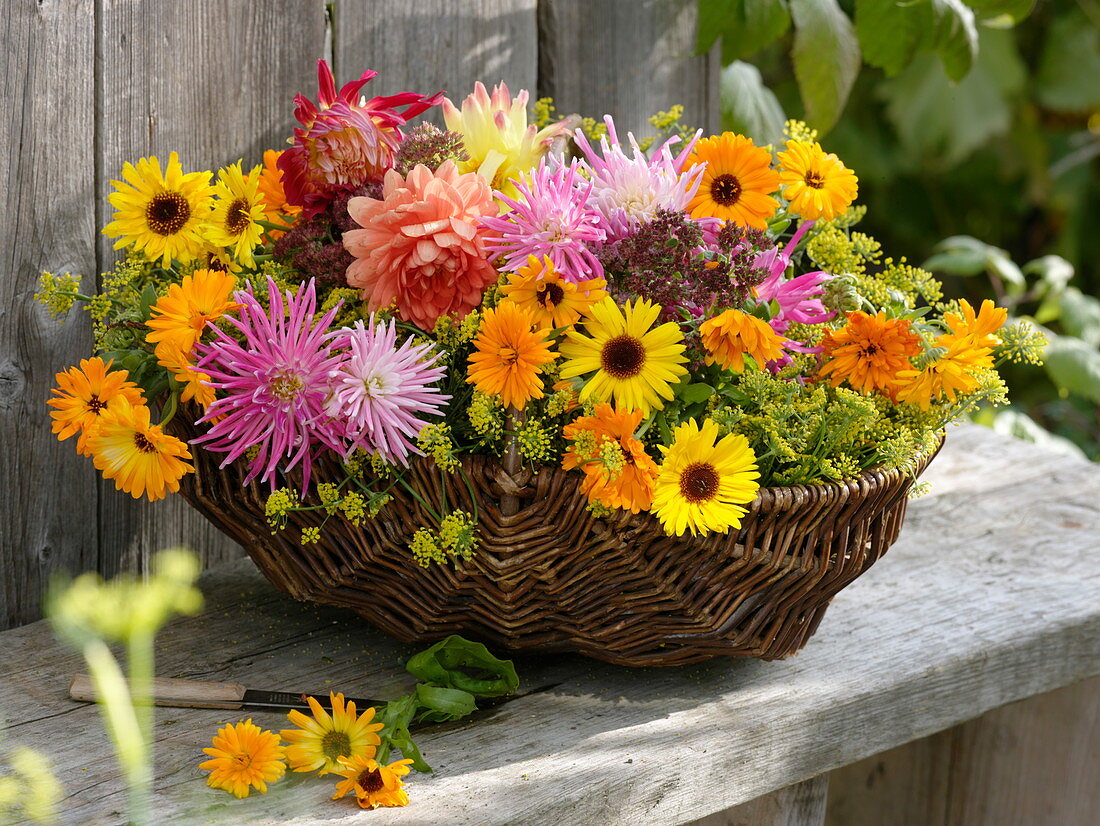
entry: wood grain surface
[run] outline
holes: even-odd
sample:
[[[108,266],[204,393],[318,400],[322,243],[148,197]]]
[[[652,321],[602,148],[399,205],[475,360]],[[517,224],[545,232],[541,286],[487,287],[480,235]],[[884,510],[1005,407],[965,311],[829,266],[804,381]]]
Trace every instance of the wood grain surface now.
[[[721,660],[675,669],[625,669],[563,655],[520,658],[516,661],[527,695],[497,707],[478,721],[423,733],[417,741],[438,774],[411,778],[412,806],[384,813],[387,824],[666,824],[691,822],[966,721],[1002,705],[1075,683],[1100,672],[1100,469],[968,426],[955,430],[927,475],[934,492],[914,503],[900,541],[878,565],[838,596],[814,639],[797,657],[772,663]],[[362,696],[394,696],[409,682],[399,662],[414,650],[382,636],[347,612],[298,604],[274,592],[245,560],[211,571],[203,581],[209,604],[203,616],[174,622],[158,640],[158,675],[232,681],[274,690],[341,690]],[[48,752],[68,790],[66,823],[117,823],[124,793],[94,710],[66,700],[69,678],[81,667],[77,657],[54,646],[44,623],[3,633],[0,673],[0,708],[11,722],[4,742],[28,742]],[[164,823],[209,822],[328,824],[360,822],[355,806],[327,802],[328,780],[293,777],[264,796],[238,801],[203,786],[199,752],[226,717],[217,711],[158,709],[157,803]],[[253,718],[266,728],[281,728],[282,715],[255,711]]]

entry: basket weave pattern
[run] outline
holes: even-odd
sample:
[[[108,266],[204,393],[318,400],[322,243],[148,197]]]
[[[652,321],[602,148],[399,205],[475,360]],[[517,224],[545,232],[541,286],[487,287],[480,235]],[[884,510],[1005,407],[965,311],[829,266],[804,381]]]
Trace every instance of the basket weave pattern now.
[[[201,450],[195,452],[196,473],[184,478],[181,492],[190,503],[244,548],[271,582],[294,598],[349,608],[404,642],[429,642],[457,632],[512,651],[576,651],[601,660],[632,666],[680,665],[725,655],[775,659],[799,650],[814,632],[833,596],[871,566],[898,537],[913,476],[899,471],[869,471],[856,480],[831,485],[764,488],[748,510],[739,531],[699,538],[666,536],[653,516],[620,512],[607,519],[594,518],[578,488],[581,475],[551,468],[508,475],[497,461],[479,455],[463,460],[478,502],[480,546],[472,560],[421,568],[407,547],[416,528],[434,524],[414,498],[395,486],[393,501],[358,529],[339,516],[329,517],[318,544],[300,546],[300,529],[324,522],[324,511],[290,512],[288,527],[274,536],[264,517],[266,490],[257,483],[241,488],[244,470],[239,462],[219,471],[217,455]],[[417,461],[405,478],[428,502],[448,504],[474,512],[469,490],[459,474],[444,475],[427,461]],[[318,478],[342,478],[338,462],[324,459],[314,467]],[[186,439],[199,435],[194,426],[173,423],[176,435]]]

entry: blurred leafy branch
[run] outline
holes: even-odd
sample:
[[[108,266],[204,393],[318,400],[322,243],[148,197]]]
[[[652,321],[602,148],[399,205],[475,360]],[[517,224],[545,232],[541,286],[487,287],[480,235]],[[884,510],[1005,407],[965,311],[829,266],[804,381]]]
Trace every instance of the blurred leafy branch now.
[[[803,112],[810,125],[827,134],[825,144],[860,174],[860,201],[869,207],[864,226],[893,253],[921,261],[935,251],[928,264],[945,276],[948,293],[976,301],[994,290],[1015,315],[1032,316],[1052,334],[1047,368],[1012,366],[1008,376],[1015,407],[996,416],[986,411],[978,419],[1025,437],[1043,439],[1043,428],[1071,440],[1093,458],[1100,458],[1100,414],[1097,401],[1100,324],[1095,296],[1100,294],[1100,238],[1090,219],[1100,207],[1100,6],[1099,0],[1009,0],[1002,2],[924,0],[699,0],[699,49],[718,48],[722,57],[721,97],[724,128],[742,132],[763,143],[780,141],[786,117]]]

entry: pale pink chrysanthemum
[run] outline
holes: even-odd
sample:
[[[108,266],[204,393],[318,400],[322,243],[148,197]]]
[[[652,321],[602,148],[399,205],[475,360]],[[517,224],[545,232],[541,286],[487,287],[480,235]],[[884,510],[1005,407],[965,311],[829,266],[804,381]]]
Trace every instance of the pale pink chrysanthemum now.
[[[497,197],[512,210],[501,217],[483,219],[483,224],[498,235],[486,243],[487,250],[503,255],[505,268],[515,271],[524,265],[530,255],[550,258],[557,272],[573,283],[603,276],[603,268],[594,252],[594,247],[606,240],[602,216],[588,204],[592,184],[584,179],[577,162],[566,164],[544,159],[535,171],[515,184],[520,197],[514,200],[498,192]]]
[[[330,375],[332,394],[324,406],[329,415],[344,424],[348,453],[359,447],[390,462],[408,466],[410,453],[422,455],[414,441],[426,422],[423,416],[442,414],[442,405],[451,398],[434,385],[446,373],[446,367],[436,364],[442,353],[429,342],[416,344],[410,335],[399,348],[394,320],[376,324],[373,313],[368,324],[358,321],[354,326],[329,334],[336,345],[347,350],[346,358]]]
[[[574,139],[583,157],[582,164],[588,172],[590,205],[603,216],[607,241],[613,241],[625,237],[640,224],[655,219],[658,210],[684,211],[698,189],[705,167],[699,164],[684,172],[680,172],[699,132],[675,158],[670,147],[681,139],[674,136],[661,145],[650,158],[643,152],[632,134],[627,133],[632,155],[627,155],[618,139],[613,119],[609,115],[604,118],[609,133],[600,140],[600,153],[592,146],[582,132],[576,132]]]
[[[372,311],[395,304],[400,318],[429,331],[444,314],[462,318],[480,303],[486,289],[499,278],[489,259],[487,244],[489,232],[482,224],[486,216],[497,214],[498,208],[487,183],[475,173],[459,173],[454,161],[448,160],[435,171],[419,164],[404,178],[394,170],[387,171],[380,199],[358,196],[348,201],[348,213],[360,227],[343,233],[344,246],[355,258],[346,271],[347,284],[360,290]]]
[[[315,321],[316,295],[313,281],[284,296],[271,279],[267,281],[270,309],[265,309],[249,289],[235,293],[235,299],[241,306],[237,317],[224,317],[245,338],[243,342],[212,325],[213,340],[197,344],[197,369],[210,377],[207,383],[219,393],[199,422],[211,424],[207,433],[194,441],[213,451],[227,454],[220,467],[225,467],[255,447],[257,452],[250,462],[246,484],[259,475],[262,481],[277,485],[277,471],[287,472],[301,463],[304,493],[308,486],[312,463],[320,449],[342,450],[342,429],[323,409],[330,390],[330,374],[339,366],[342,357],[326,339],[326,330],[339,308],[339,304]]]
[[[403,137],[400,127],[409,120],[442,100],[442,92],[429,97],[409,92],[367,100],[358,98],[360,89],[378,73],[367,70],[358,80],[347,83],[337,93],[334,76],[326,60],[319,60],[318,65],[319,96],[317,105],[301,94],[296,95],[296,116],[302,127],[294,130],[293,145],[279,156],[278,166],[283,172],[283,185],[288,203],[303,206],[303,217],[308,218],[323,210],[332,199],[342,192],[381,180],[386,170],[392,167],[395,155]],[[402,112],[396,111],[399,106],[408,107]]]

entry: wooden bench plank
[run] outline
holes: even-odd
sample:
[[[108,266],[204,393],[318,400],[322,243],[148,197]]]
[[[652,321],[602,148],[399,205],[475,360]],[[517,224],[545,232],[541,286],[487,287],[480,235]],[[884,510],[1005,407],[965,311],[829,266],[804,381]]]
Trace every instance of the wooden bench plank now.
[[[508,702],[474,724],[425,733],[419,741],[437,776],[413,776],[413,805],[386,813],[386,823],[555,824],[562,821],[673,824],[695,820],[970,719],[990,709],[1100,674],[1100,469],[971,427],[955,430],[928,474],[933,494],[914,503],[903,536],[883,561],[838,597],[816,636],[800,655],[778,663],[720,660],[680,669],[629,670],[564,655],[521,658],[517,663],[525,688],[554,687]],[[202,582],[209,598],[206,615],[173,623],[159,641],[158,674],[234,680],[277,689],[343,689],[350,693],[388,696],[408,683],[398,660],[413,650],[383,637],[345,612],[295,603],[278,595],[244,562],[212,571]],[[43,748],[53,757],[70,792],[66,813],[76,823],[115,822],[123,798],[112,764],[101,758],[108,750],[91,709],[70,705],[63,693],[78,660],[51,643],[45,625],[37,624],[2,635],[9,655],[0,666],[0,707],[17,726],[8,737]],[[196,765],[223,712],[167,709],[159,711],[158,807],[165,821],[198,811],[254,823],[341,823],[357,816],[355,807],[325,802],[328,782],[295,778],[262,797],[238,802],[204,787]],[[256,712],[257,723],[279,729],[280,715]]]

